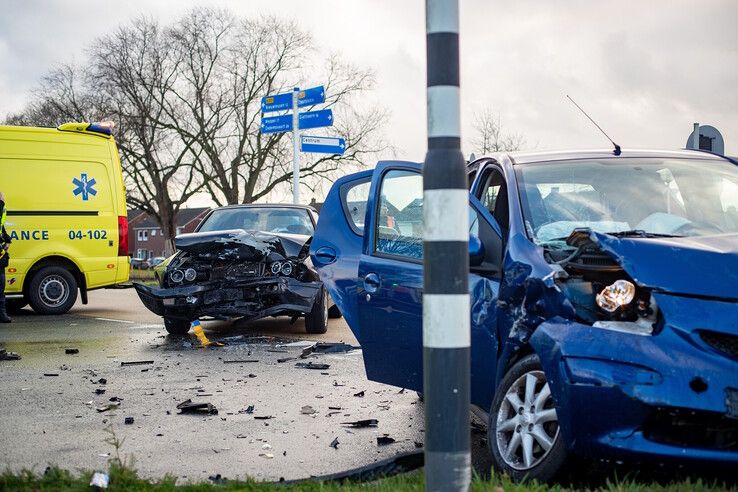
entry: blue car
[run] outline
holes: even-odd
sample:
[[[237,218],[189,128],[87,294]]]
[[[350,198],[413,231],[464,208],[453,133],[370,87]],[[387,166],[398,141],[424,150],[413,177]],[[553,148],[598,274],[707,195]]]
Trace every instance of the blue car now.
[[[488,444],[496,465],[515,479],[551,480],[573,456],[642,462],[687,460],[714,463],[738,463],[738,167],[728,159],[696,151],[594,151],[528,154],[501,154],[476,160],[468,165],[469,202],[471,329],[471,402],[488,417]],[[422,392],[422,165],[409,162],[381,162],[373,169],[337,179],[326,198],[311,246],[311,258],[321,278],[362,347],[366,373],[371,380]]]

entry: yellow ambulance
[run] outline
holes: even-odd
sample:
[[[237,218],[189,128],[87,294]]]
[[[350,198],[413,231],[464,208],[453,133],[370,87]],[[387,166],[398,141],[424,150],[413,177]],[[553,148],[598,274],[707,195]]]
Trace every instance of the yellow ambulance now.
[[[74,304],[79,293],[82,302],[87,304],[87,291],[125,282],[129,279],[128,233],[125,193],[118,151],[111,132],[113,124],[105,123],[67,123],[54,128],[0,126],[0,191],[4,192],[7,212],[6,229],[12,239],[5,289],[8,307],[12,312],[28,304],[39,314],[65,314]]]

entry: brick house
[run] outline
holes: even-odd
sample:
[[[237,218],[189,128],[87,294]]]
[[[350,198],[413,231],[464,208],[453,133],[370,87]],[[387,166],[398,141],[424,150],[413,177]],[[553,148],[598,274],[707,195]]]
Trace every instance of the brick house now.
[[[133,209],[128,212],[129,228],[129,255],[135,258],[149,259],[155,257],[165,256],[165,241],[160,226],[154,218],[140,210]],[[206,208],[189,208],[179,210],[176,221],[177,234],[193,232],[210,209]]]

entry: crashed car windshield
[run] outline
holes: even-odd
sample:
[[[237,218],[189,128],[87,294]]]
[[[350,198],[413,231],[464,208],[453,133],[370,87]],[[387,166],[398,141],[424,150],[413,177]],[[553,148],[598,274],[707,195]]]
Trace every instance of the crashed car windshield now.
[[[639,158],[545,162],[524,164],[515,167],[517,177],[526,229],[529,236],[537,244],[553,248],[567,248],[566,239],[575,228],[588,228],[597,232],[633,236],[700,236],[738,232],[738,167],[726,162],[719,165],[699,160]]]
[[[310,236],[314,231],[312,222],[306,210],[285,208],[267,207],[262,208],[251,207],[247,208],[229,208],[217,209],[206,219],[197,232],[204,232],[242,229],[248,231],[260,231],[274,233],[289,233]]]

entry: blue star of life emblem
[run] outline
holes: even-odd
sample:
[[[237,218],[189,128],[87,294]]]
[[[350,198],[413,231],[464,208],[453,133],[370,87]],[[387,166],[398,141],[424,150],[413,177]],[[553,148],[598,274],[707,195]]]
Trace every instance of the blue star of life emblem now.
[[[82,195],[82,200],[87,201],[90,195],[94,196],[98,193],[94,188],[96,181],[93,177],[88,179],[87,173],[81,173],[80,178],[73,178],[72,182],[76,187],[73,191],[74,196]]]

